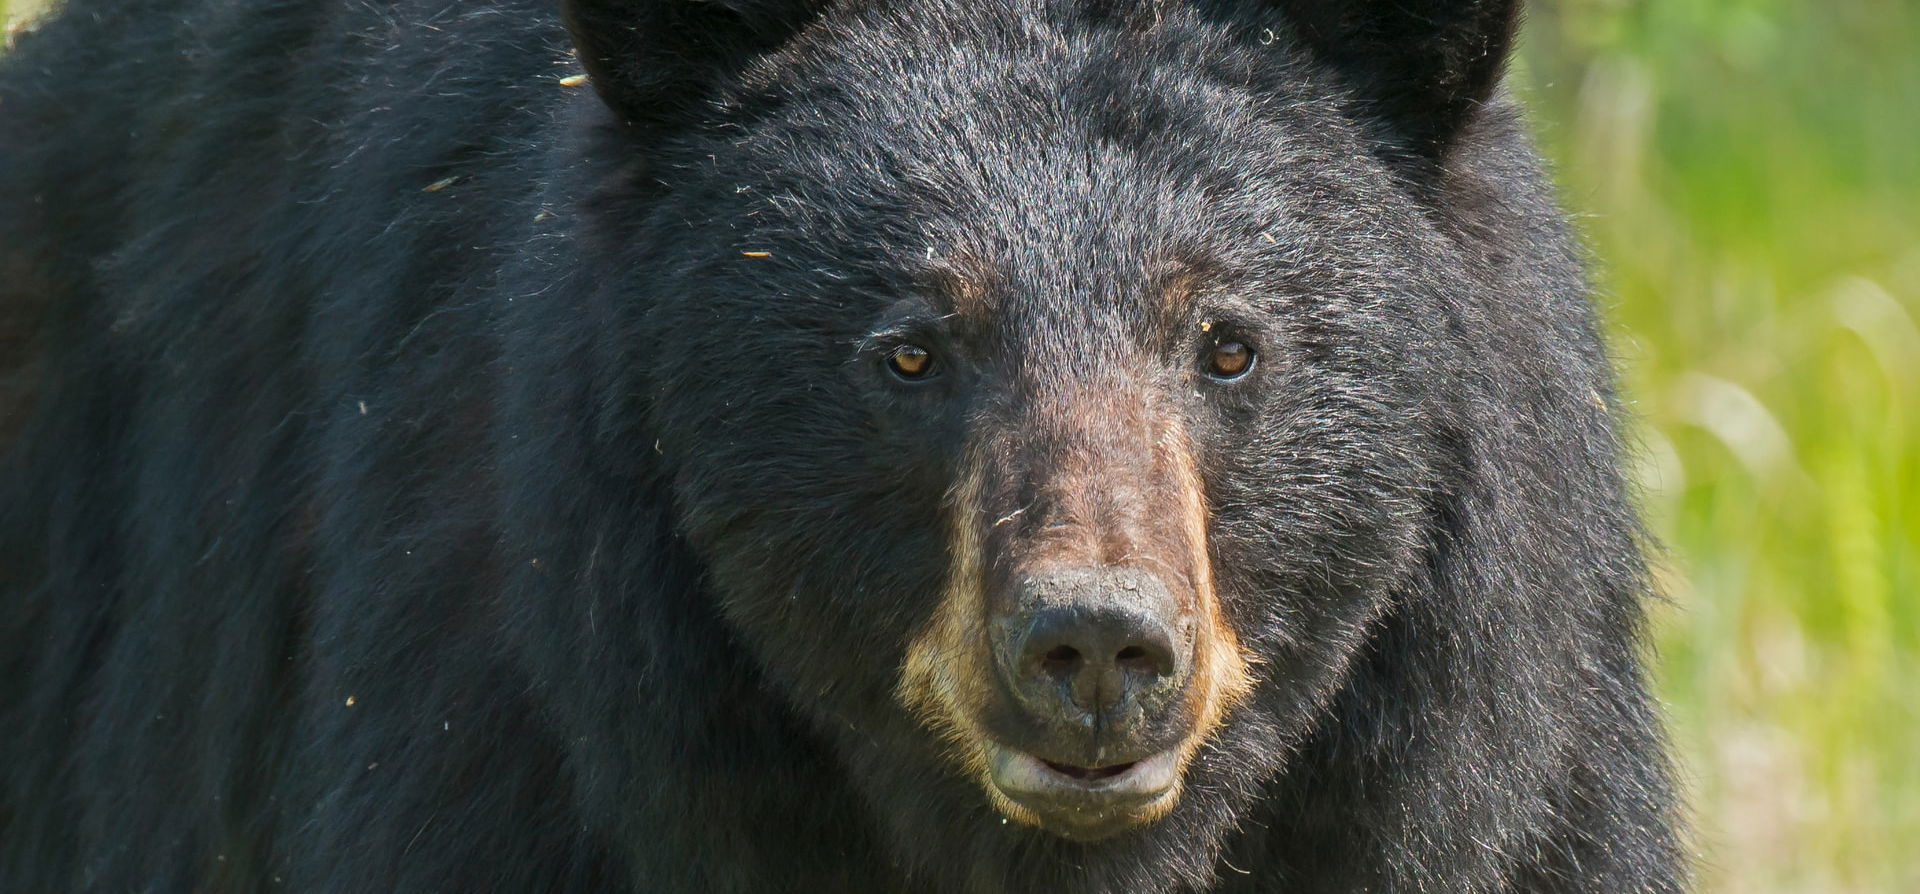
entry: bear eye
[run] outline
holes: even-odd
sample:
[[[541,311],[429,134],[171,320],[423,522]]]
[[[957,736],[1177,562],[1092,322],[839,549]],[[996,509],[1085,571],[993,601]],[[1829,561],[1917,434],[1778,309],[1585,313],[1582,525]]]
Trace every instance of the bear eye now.
[[[934,358],[930,351],[916,345],[903,345],[890,351],[886,358],[887,367],[896,377],[909,382],[924,381],[933,377],[936,372]]]
[[[1207,375],[1219,380],[1230,381],[1243,377],[1253,368],[1255,361],[1255,353],[1249,346],[1237,341],[1228,341],[1217,344],[1210,353],[1207,360]]]

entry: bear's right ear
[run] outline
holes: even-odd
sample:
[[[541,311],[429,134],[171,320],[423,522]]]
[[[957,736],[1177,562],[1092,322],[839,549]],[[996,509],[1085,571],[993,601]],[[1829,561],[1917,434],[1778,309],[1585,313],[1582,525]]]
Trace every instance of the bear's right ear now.
[[[1496,87],[1510,52],[1521,15],[1521,0],[1277,0],[1301,37],[1322,60],[1348,79],[1378,117],[1392,126],[1406,147],[1418,155],[1438,157]]]
[[[714,84],[743,70],[753,59],[778,47],[819,14],[826,2],[803,0],[562,0],[562,15],[578,54],[598,94],[622,118],[633,125],[662,126],[686,120],[709,95]]]

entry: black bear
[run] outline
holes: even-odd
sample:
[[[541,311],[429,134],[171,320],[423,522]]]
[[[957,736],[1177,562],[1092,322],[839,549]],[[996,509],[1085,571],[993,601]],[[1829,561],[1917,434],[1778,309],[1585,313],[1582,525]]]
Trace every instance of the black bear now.
[[[1686,879],[1658,723],[1642,677],[1643,539],[1623,486],[1609,367],[1586,296],[1578,250],[1498,83],[1518,15],[1513,0],[71,0],[0,62],[0,891],[13,892],[1375,892],[1678,892]]]

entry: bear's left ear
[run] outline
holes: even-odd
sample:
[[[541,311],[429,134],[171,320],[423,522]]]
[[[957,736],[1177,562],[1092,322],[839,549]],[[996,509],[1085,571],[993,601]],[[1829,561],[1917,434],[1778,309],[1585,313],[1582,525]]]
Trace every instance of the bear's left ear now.
[[[1276,0],[1300,37],[1316,55],[1342,75],[1377,112],[1413,154],[1430,158],[1442,155],[1460,129],[1491,94],[1503,71],[1520,20],[1520,0]]]
[[[562,16],[595,90],[629,124],[658,128],[686,123],[718,83],[741,72],[759,56],[778,48],[828,4],[821,0],[562,0]]]

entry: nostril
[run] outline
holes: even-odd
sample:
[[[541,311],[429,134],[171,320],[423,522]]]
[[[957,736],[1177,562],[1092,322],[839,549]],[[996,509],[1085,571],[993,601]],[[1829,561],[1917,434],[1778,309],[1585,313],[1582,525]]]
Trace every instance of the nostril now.
[[[1042,666],[1048,670],[1057,671],[1066,671],[1074,669],[1081,662],[1081,655],[1079,651],[1071,646],[1062,644],[1054,647],[1046,652],[1042,657]]]
[[[1122,671],[1145,676],[1159,676],[1170,672],[1172,668],[1171,655],[1165,651],[1134,643],[1123,648],[1115,655],[1115,662]]]

